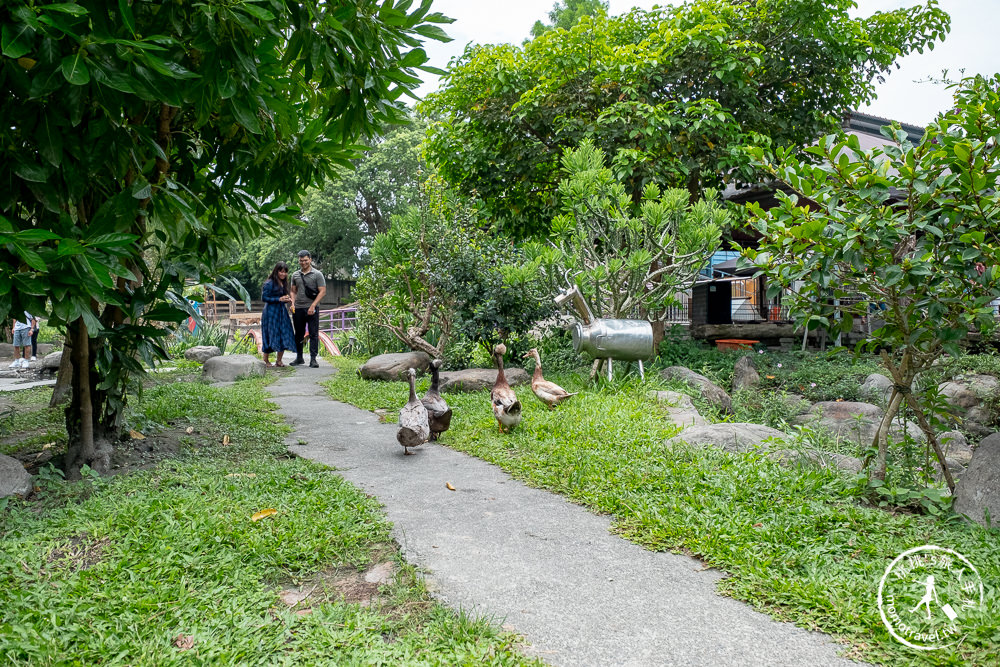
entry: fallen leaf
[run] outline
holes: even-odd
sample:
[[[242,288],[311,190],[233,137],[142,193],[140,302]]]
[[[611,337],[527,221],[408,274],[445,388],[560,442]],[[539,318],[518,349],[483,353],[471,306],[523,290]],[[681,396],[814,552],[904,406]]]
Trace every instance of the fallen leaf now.
[[[193,648],[194,644],[194,640],[193,636],[179,634],[174,640],[175,646],[182,650],[189,650]]]
[[[772,375],[765,375],[766,379],[775,379],[776,376]]]
[[[294,613],[298,616],[304,616],[312,614],[313,612],[312,608],[307,608],[303,609],[297,610]]]
[[[141,433],[135,430],[130,430],[130,437],[133,439],[137,440],[141,440],[145,439],[145,436]]]
[[[186,428],[185,433],[189,435],[193,434],[194,432],[194,428],[190,426]]]
[[[231,473],[226,475],[227,478],[255,478],[257,475],[254,473]]]
[[[222,445],[227,447],[230,443],[230,437],[227,433],[223,436]]]
[[[34,59],[26,57],[21,57],[17,59],[18,64],[26,70],[30,70],[38,63]]]
[[[760,528],[764,525],[761,523],[756,523],[752,525],[755,528]]]
[[[447,482],[446,485],[447,489],[454,491],[456,490],[454,486],[449,482]]]
[[[56,442],[51,442],[43,445],[42,449],[45,450],[49,449],[55,446]]]
[[[277,514],[277,510],[272,508],[268,508],[254,514],[251,518],[252,521],[255,522],[272,515]]]

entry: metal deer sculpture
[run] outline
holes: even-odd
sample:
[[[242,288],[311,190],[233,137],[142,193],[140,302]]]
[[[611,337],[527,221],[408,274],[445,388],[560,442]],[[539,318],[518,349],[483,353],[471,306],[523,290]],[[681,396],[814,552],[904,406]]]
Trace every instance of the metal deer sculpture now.
[[[627,361],[638,361],[640,376],[644,379],[643,359],[649,359],[653,354],[653,333],[651,324],[644,320],[595,318],[577,286],[573,286],[561,293],[554,299],[557,305],[562,306],[571,301],[578,314],[578,320],[571,331],[574,350],[578,353],[586,353],[607,364],[607,378],[612,379],[612,360]]]

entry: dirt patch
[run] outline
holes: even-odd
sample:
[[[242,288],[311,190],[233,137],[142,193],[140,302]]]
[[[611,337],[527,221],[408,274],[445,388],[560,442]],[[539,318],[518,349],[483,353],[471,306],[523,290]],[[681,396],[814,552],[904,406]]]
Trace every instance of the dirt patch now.
[[[53,549],[46,558],[46,563],[52,566],[63,567],[73,571],[85,570],[97,564],[103,559],[104,553],[111,541],[107,538],[93,540],[88,534],[84,533],[79,535],[71,537],[68,545]]]
[[[194,427],[186,426],[168,426],[162,430],[140,437],[133,437],[117,445],[114,449],[110,474],[115,475],[126,474],[133,471],[151,468],[161,461],[178,455],[185,446],[196,446],[205,436],[204,432]]]

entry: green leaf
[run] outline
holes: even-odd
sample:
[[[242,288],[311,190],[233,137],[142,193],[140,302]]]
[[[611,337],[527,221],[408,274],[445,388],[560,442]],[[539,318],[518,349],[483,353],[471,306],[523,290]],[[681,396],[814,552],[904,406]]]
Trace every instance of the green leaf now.
[[[452,41],[452,38],[448,36],[446,32],[438,26],[424,24],[415,28],[414,32],[428,38],[445,43]]]
[[[82,52],[81,52],[64,57],[61,62],[61,70],[66,80],[73,85],[84,85],[90,82],[90,73],[84,60]]]
[[[151,184],[145,181],[137,181],[132,188],[132,197],[139,200],[149,199],[152,195],[152,188]]]
[[[118,0],[119,13],[123,22],[130,33],[135,37],[135,19],[130,5],[128,0]]]
[[[246,107],[241,100],[237,99],[230,100],[230,106],[236,119],[245,129],[254,134],[261,134],[261,129],[255,113]]]
[[[19,58],[29,52],[31,47],[34,30],[27,24],[18,24],[4,23],[0,37],[0,45],[3,55],[12,58]]]
[[[43,183],[47,181],[49,176],[49,169],[42,165],[21,162],[17,164],[14,169],[14,173],[24,180],[31,182]]]
[[[248,2],[241,5],[241,9],[252,16],[262,21],[273,21],[276,17],[269,11]]]
[[[61,12],[78,17],[87,15],[88,13],[87,9],[75,3],[55,3],[53,4],[43,5],[41,8],[45,11],[54,11]]]
[[[38,243],[50,240],[61,239],[59,235],[45,229],[30,229],[18,232],[14,236],[17,240],[29,243]]]

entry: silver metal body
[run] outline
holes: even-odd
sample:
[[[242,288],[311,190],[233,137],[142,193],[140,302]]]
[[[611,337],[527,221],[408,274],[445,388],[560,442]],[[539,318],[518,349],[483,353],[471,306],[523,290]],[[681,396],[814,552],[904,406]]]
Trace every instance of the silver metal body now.
[[[584,352],[595,358],[601,358],[625,361],[633,361],[650,358],[653,352],[653,331],[649,322],[642,320],[608,319],[595,319],[591,324],[576,323],[572,330],[573,349],[579,353]]]
[[[640,320],[595,318],[576,286],[556,296],[555,301],[560,307],[571,300],[578,313],[580,321],[575,324],[572,330],[572,336],[574,351],[588,354],[596,359],[606,360],[609,381],[612,375],[612,360],[629,361],[638,361],[640,375],[644,378],[643,359],[651,358],[654,351],[652,326],[648,321]]]

